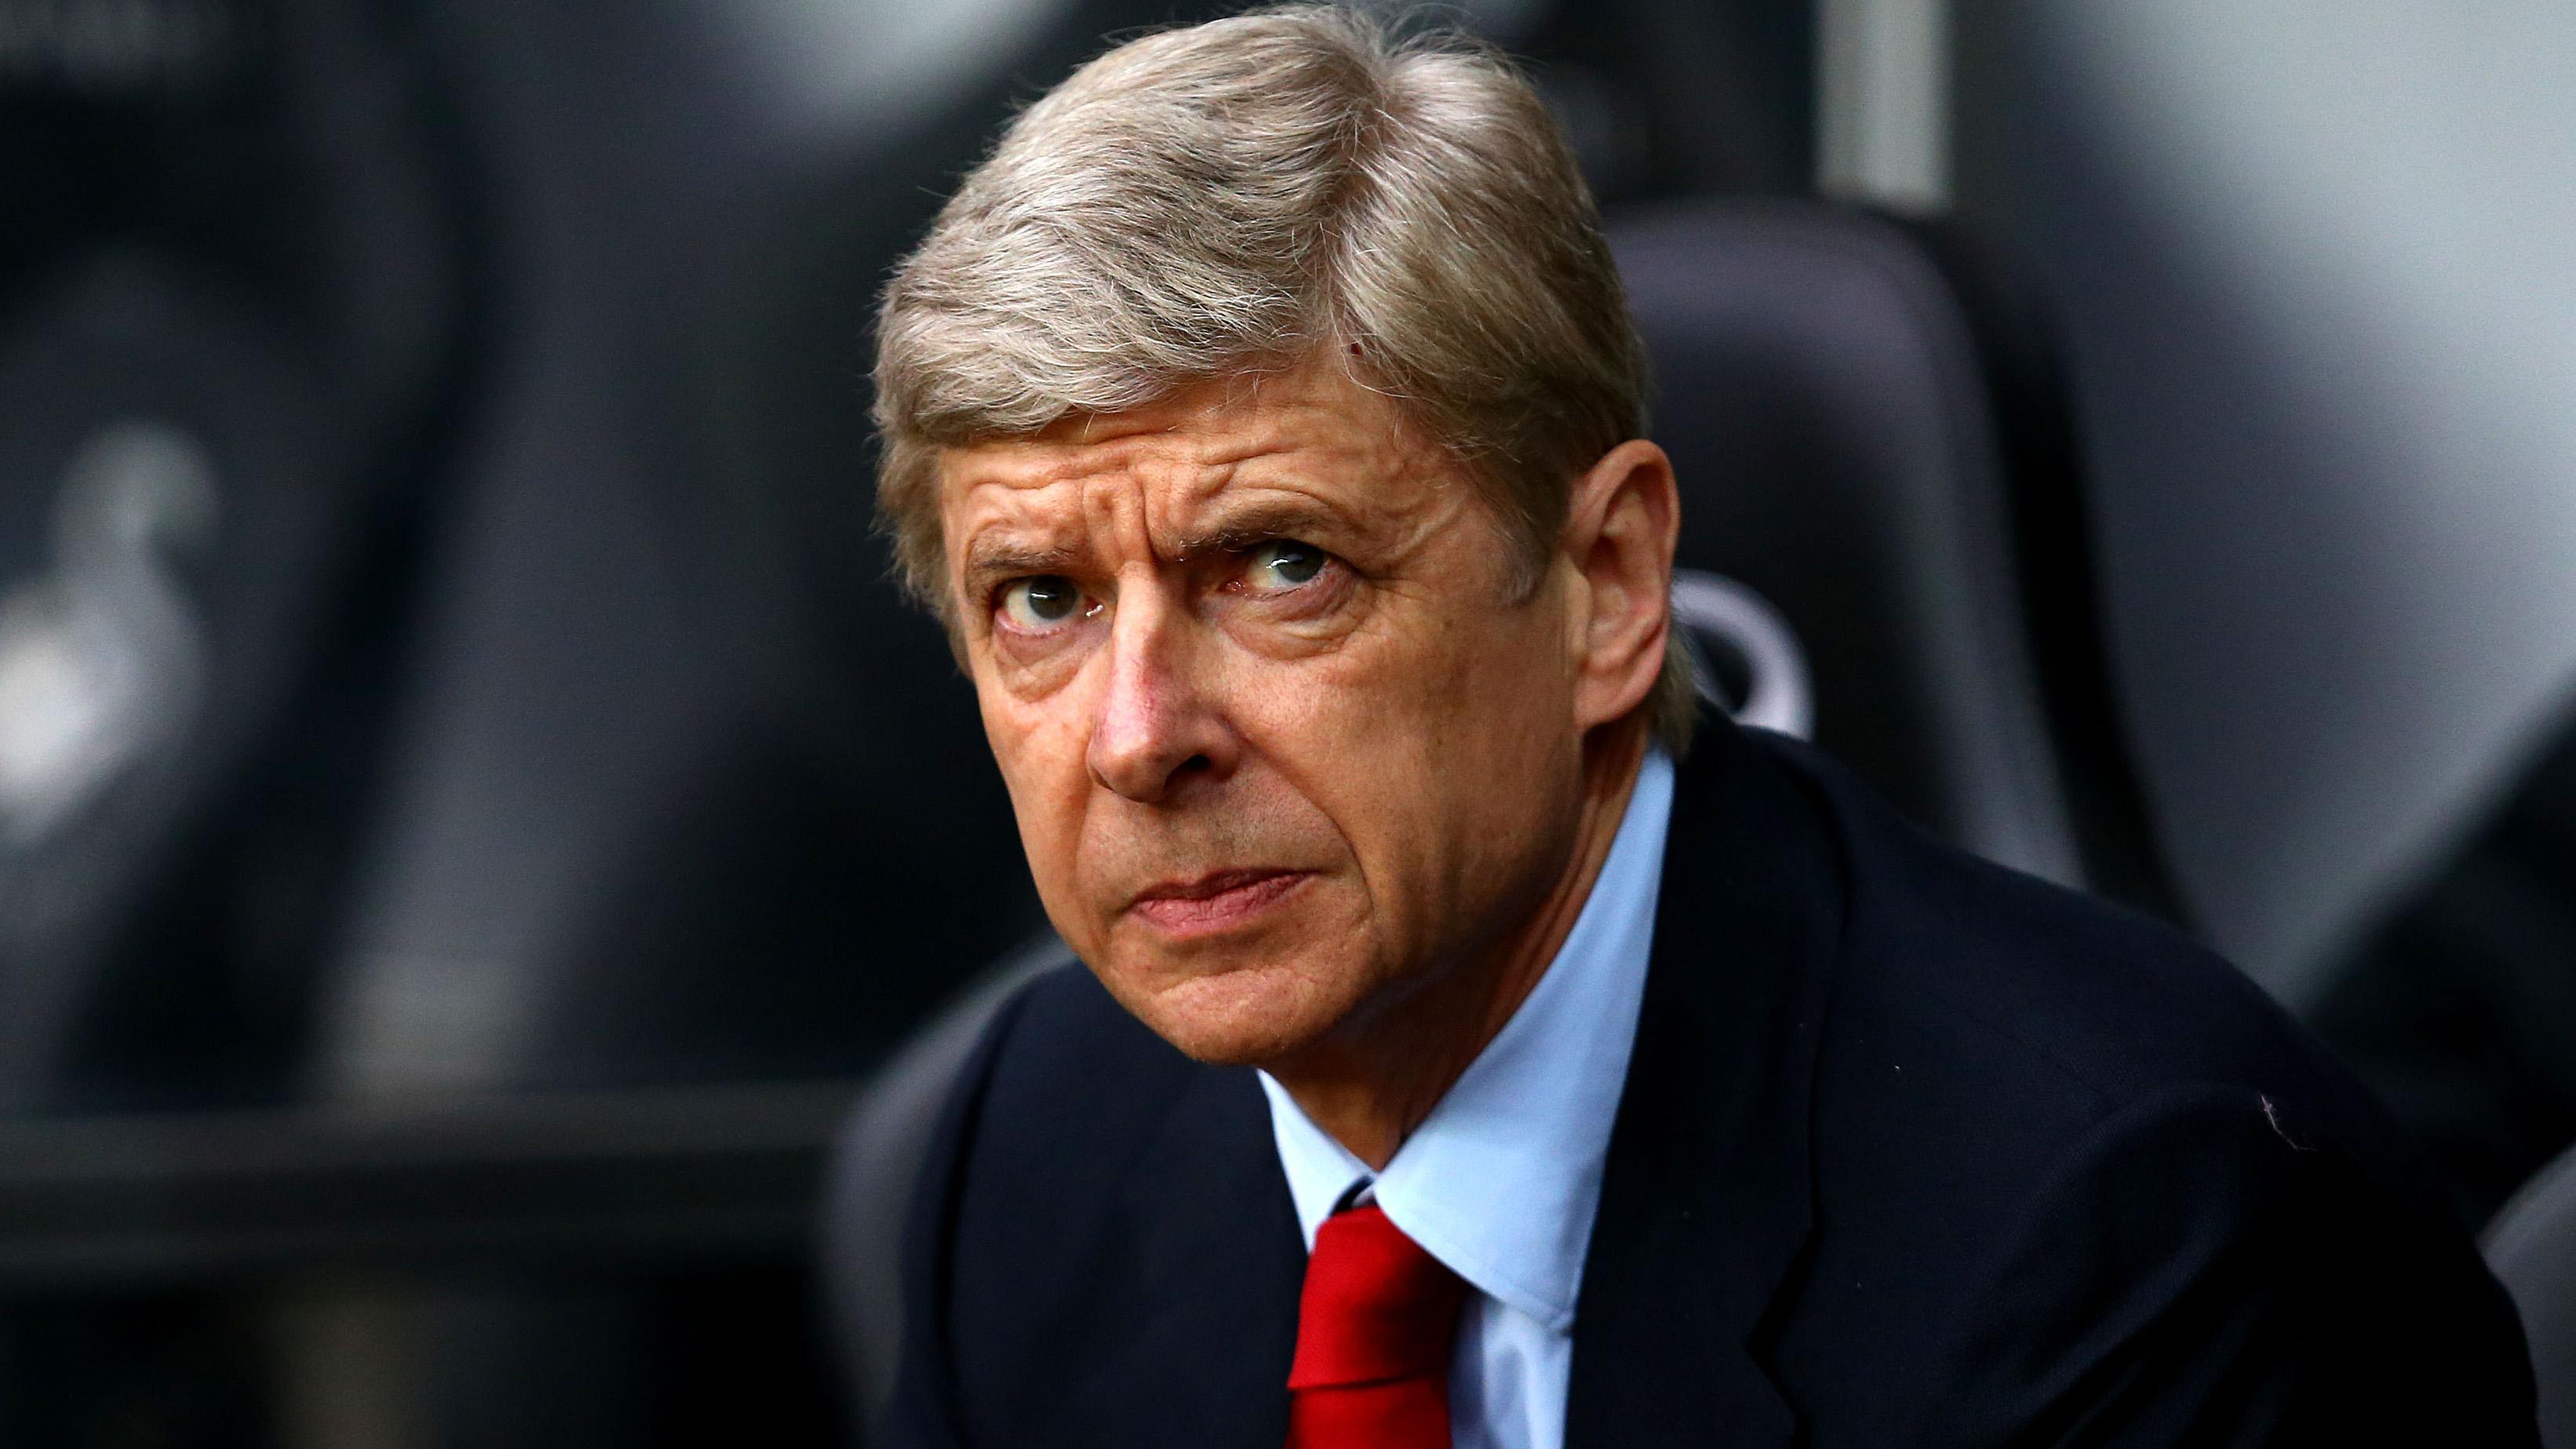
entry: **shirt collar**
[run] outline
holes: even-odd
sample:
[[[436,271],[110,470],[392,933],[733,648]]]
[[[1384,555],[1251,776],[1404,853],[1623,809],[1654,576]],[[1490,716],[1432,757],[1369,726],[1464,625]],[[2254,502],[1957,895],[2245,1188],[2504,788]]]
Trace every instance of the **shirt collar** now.
[[[1375,1198],[1398,1228],[1477,1289],[1561,1332],[1570,1330],[1615,1114],[1626,1076],[1647,969],[1673,792],[1672,761],[1657,749],[1644,762],[1607,858],[1567,940],[1528,997],[1376,1178]],[[1263,1072],[1277,1147],[1309,1248],[1321,1222],[1354,1181],[1369,1176],[1368,1167],[1310,1121],[1280,1084]]]

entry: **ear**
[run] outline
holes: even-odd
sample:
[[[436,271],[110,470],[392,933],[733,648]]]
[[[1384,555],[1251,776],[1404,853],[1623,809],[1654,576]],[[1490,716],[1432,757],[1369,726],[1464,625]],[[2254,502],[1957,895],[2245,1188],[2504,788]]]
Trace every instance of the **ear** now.
[[[1663,668],[1670,625],[1670,585],[1679,521],[1678,491],[1669,457],[1652,442],[1632,439],[1611,450],[1574,483],[1559,557],[1573,571],[1576,587],[1569,590],[1573,652],[1577,664],[1576,725],[1581,731],[1624,717],[1646,700]]]

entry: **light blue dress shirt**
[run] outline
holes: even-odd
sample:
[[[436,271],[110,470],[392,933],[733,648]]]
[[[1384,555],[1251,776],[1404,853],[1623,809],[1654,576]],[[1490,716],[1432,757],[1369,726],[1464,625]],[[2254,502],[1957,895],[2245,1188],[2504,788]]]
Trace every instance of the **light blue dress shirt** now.
[[[1673,765],[1657,750],[1647,757],[1604,865],[1566,941],[1529,996],[1375,1179],[1374,1197],[1398,1228],[1472,1285],[1449,1375],[1455,1449],[1561,1449],[1576,1303],[1601,1186],[1607,1148],[1633,1045],[1647,968],[1673,793]],[[1262,1072],[1277,1148],[1309,1249],[1321,1222],[1353,1184],[1371,1176],[1368,1167],[1310,1121],[1278,1082]]]

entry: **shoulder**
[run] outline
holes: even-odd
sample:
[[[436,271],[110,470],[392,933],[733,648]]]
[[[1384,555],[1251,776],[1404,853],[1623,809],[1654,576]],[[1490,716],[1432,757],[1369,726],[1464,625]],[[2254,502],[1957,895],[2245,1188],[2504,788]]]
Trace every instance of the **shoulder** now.
[[[2441,1402],[2426,1375],[2447,1373],[2498,1424],[2527,1402],[2508,1308],[2386,1114],[2304,1029],[2228,962],[2161,922],[1956,852],[1906,825],[1839,767],[1795,743],[1765,738],[1755,748],[1810,801],[1840,876],[1840,907],[1812,1082],[1809,1149],[1816,1218],[1808,1277],[1778,1341],[1779,1369],[1818,1404],[1819,1442],[1873,1442],[1924,1430],[1948,1443],[2008,1439],[2053,1414],[2112,1412],[2085,1394],[2124,1375],[2206,1375],[2209,1395],[2279,1391],[2280,1423],[2321,1423],[2369,1405],[2398,1418]],[[2207,1397],[2147,1397],[2126,1409],[2141,1427],[2213,1409]],[[2307,1383],[2305,1363],[2374,1376],[2386,1399]],[[1910,1392],[1849,1393],[1853,1366],[1876,1363]]]
[[[1268,1128],[1267,1107],[1251,1071],[1196,1064],[1133,1019],[1078,965],[1037,978],[1005,1004],[959,1078],[917,1189],[904,1250],[906,1341],[894,1412],[895,1443],[1131,1443],[1137,1404],[1152,1403],[1169,1442],[1232,1445],[1246,1421],[1273,1443],[1284,1429],[1284,1388],[1303,1247]]]
[[[1951,1077],[1969,1096],[1958,1105],[1991,1116],[2003,1103],[1979,1096],[1976,1087],[2048,1110],[2069,1125],[2096,1123],[2134,1103],[2212,1089],[2240,1089],[2249,1109],[2266,1100],[2356,1153],[2404,1158],[2406,1150],[2375,1104],[2313,1037],[2238,969],[2197,941],[2144,914],[1997,866],[1933,840],[1898,817],[1841,767],[1795,742],[1760,736],[1756,746],[1797,780],[1824,820],[1845,883],[1826,1039],[1840,1054],[1829,1070]]]
[[[1030,981],[997,1013],[982,1046],[961,1077],[944,1134],[956,1162],[951,1215],[964,1217],[964,1228],[1003,1229],[1016,1239],[1069,1229],[1067,1206],[1103,1194],[1185,1098],[1232,1077],[1191,1061],[1128,1014],[1086,969],[1075,963]],[[1246,1079],[1238,1096],[1257,1107],[1259,1091]]]
[[[980,1087],[990,1115],[1009,1123],[1029,1116],[1038,1130],[1066,1129],[1085,1137],[1085,1122],[1096,1132],[1129,1111],[1147,1110],[1191,1075],[1197,1066],[1153,1033],[1117,1003],[1090,972],[1077,962],[1041,975],[1022,988],[997,1015],[986,1042]],[[1065,1092],[1068,1080],[1083,1083],[1083,1093]],[[1109,1090],[1114,1100],[1102,1101],[1093,1088]]]

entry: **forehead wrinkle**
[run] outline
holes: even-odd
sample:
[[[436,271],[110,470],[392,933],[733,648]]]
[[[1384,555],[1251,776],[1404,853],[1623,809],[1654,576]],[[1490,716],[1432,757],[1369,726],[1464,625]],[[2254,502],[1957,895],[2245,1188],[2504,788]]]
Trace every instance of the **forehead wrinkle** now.
[[[1092,480],[1103,474],[1124,471],[1125,461],[1103,446],[1078,446],[1032,438],[1004,438],[952,449],[946,457],[944,482],[952,506],[965,516],[960,553],[970,552],[979,536],[996,528],[1058,538],[1067,531],[1063,510],[1049,506],[1049,494],[1071,489],[1076,518],[1085,509],[1084,497]]]
[[[1142,536],[1133,541],[1143,553],[1160,561],[1185,564],[1194,553],[1190,522],[1213,502],[1223,500],[1236,483],[1237,465],[1231,460],[1211,459],[1203,454],[1187,460],[1173,460],[1158,471],[1162,476],[1143,482],[1136,522]]]
[[[1218,406],[1155,406],[1130,414],[1070,419],[1040,434],[969,445],[953,457],[970,509],[1013,515],[1007,524],[989,514],[967,527],[961,554],[971,567],[984,533],[999,525],[1006,534],[1027,531],[1031,547],[991,550],[1066,562],[1102,552],[1183,562],[1205,549],[1328,526],[1383,555],[1412,553],[1456,507],[1433,456],[1400,425],[1381,427],[1323,399],[1275,395]],[[1050,505],[1056,490],[1071,487],[1070,509]],[[1404,507],[1388,508],[1389,494],[1406,495]]]
[[[1156,519],[1175,511],[1186,514],[1197,496],[1222,493],[1230,479],[1231,467],[1200,467],[1194,458],[1126,459],[1128,466],[1089,466],[1090,460],[1063,459],[1073,466],[1047,466],[1048,459],[1022,458],[1017,466],[969,485],[960,503],[960,566],[970,580],[997,573],[1019,574],[1064,570],[1085,562],[1106,567],[1121,556],[1132,560],[1157,556],[1153,541],[1170,530],[1156,527]]]
[[[1454,520],[1478,496],[1443,466],[1441,456],[1418,446],[1402,432],[1370,429],[1313,438],[1291,438],[1278,447],[1226,450],[1239,476],[1233,489],[1207,502],[1206,521],[1190,530],[1187,549],[1229,545],[1324,527],[1361,543],[1385,561],[1414,552],[1443,525]]]
[[[953,479],[948,504],[958,516],[965,542],[991,530],[1019,528],[1034,532],[1052,532],[1047,523],[1043,495],[1050,489],[1068,486],[1071,480],[1035,474],[1025,470],[978,471],[974,474]]]

